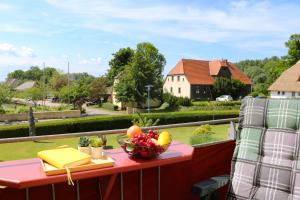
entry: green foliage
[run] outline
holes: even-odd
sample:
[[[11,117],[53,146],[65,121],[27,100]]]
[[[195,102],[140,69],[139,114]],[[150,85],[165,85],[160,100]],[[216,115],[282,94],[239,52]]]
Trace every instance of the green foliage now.
[[[118,106],[115,105],[111,103],[107,102],[106,103],[102,103],[101,107],[108,110],[114,111],[118,109]]]
[[[194,130],[193,133],[193,135],[197,135],[208,134],[213,134],[215,133],[210,130],[212,130],[210,125],[208,124],[204,124],[206,125],[202,125]]]
[[[118,75],[124,70],[125,66],[129,64],[131,61],[134,55],[134,50],[130,49],[132,48],[126,47],[128,48],[123,48],[119,49],[119,51],[113,54],[112,53],[113,57],[109,62],[109,67],[110,67],[106,75],[107,79],[108,79],[107,82],[108,85],[112,86],[114,81],[114,78]]]
[[[127,128],[132,125],[132,120],[139,117],[136,115],[125,115],[123,116],[98,116],[90,117],[59,120],[45,121],[36,123],[36,134],[39,135],[61,134],[68,133],[82,132],[93,131],[107,130],[116,129]],[[226,111],[218,111],[213,113],[210,111],[201,111],[179,112],[158,113],[144,114],[147,118],[156,119],[160,119],[159,124],[170,124],[190,122],[209,120],[212,120],[214,114],[214,119],[222,119],[227,118],[238,117],[239,111],[228,110]],[[18,124],[12,125],[0,126],[0,138],[23,137],[28,136],[28,124]]]
[[[170,106],[168,102],[165,102],[162,104],[161,105],[158,109],[159,110],[168,110]]]
[[[91,138],[90,141],[90,145],[93,147],[101,147],[103,144],[103,140],[102,142],[101,138],[97,137],[95,138]]]
[[[131,61],[124,69],[119,78],[119,82],[116,86],[116,96],[119,101],[126,103],[133,104],[131,105],[137,104],[137,106],[142,107],[142,104],[146,102],[147,96],[148,95],[146,85],[152,85],[150,96],[160,98],[162,93],[163,78],[162,74],[166,61],[163,55],[159,52],[157,48],[150,43],[138,43],[135,51]]]
[[[4,85],[1,85],[0,83],[0,107],[5,103],[9,103],[11,99],[12,95],[12,93],[10,89]]]
[[[210,125],[208,124],[204,124],[206,125],[202,125],[194,130],[193,133],[193,134],[190,138],[190,142],[192,145],[199,144],[207,143],[208,142],[213,141],[213,139],[211,135],[215,133],[210,130],[212,130]]]
[[[179,106],[191,106],[192,104],[191,100],[189,98],[185,97],[177,97],[169,93],[164,93],[163,96],[163,102],[165,102],[169,104],[169,108],[172,109],[178,109]]]
[[[284,56],[283,59],[285,59],[287,62],[289,66],[291,66],[295,64],[299,59],[300,61],[300,34],[292,34],[289,39],[285,44],[285,45],[288,49],[288,55]]]
[[[37,87],[33,87],[31,88],[26,90],[23,95],[27,98],[31,99],[33,101],[37,101],[43,99],[43,92],[41,88]]]
[[[6,112],[4,108],[3,109],[2,105],[0,105],[0,114],[5,114]]]
[[[133,120],[132,122],[133,124],[138,126],[141,127],[146,127],[155,126],[159,123],[160,119],[155,119],[157,120],[150,118],[146,117],[148,116],[143,116],[139,113],[137,113],[138,117],[138,118]]]
[[[238,80],[235,80],[223,77],[218,77],[215,82],[213,86],[213,94],[215,98],[222,95],[227,94],[225,95],[230,95],[235,99],[239,98],[239,97],[244,89],[245,91],[246,87],[245,84]]]
[[[82,147],[88,147],[90,143],[90,140],[88,136],[81,136],[79,139],[79,146]]]
[[[97,78],[93,80],[89,86],[89,98],[97,100],[96,99],[100,100],[101,96],[103,98],[107,93],[106,88],[107,82],[107,78],[102,76],[102,77]]]
[[[66,74],[56,73],[55,73],[51,79],[50,82],[51,87],[54,91],[58,91],[62,88],[68,85],[68,76]]]

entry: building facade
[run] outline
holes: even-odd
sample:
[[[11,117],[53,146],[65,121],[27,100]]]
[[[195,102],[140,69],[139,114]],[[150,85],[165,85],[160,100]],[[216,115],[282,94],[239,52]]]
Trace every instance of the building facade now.
[[[244,96],[251,92],[251,80],[240,70],[233,64],[226,60],[222,60],[206,61],[201,60],[181,59],[176,65],[168,74],[165,80],[163,88],[165,93],[167,92],[179,97],[187,97],[191,99],[202,100],[213,99],[212,91],[212,87],[217,77],[224,77],[232,79],[239,80],[246,85],[246,89],[241,96]]]
[[[281,75],[269,88],[271,98],[300,98],[300,59],[296,64],[285,71],[281,74]]]

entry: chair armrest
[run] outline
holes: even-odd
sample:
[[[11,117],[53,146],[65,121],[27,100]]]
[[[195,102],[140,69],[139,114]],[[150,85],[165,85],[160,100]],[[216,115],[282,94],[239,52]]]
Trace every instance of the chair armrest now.
[[[221,175],[223,176],[218,176],[212,177],[203,181],[198,182],[193,185],[192,190],[193,194],[198,194],[200,198],[202,197],[209,196],[220,188],[228,184],[229,180],[229,175]]]

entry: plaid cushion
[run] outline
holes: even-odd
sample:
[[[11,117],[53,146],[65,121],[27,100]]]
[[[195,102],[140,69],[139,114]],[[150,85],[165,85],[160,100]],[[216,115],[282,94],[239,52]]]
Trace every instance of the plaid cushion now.
[[[266,99],[259,99],[249,98],[246,103],[246,106],[244,110],[244,114],[243,127],[248,126],[250,126],[263,127],[264,123],[264,112],[266,105]]]
[[[236,162],[235,166],[235,170],[233,174],[233,177],[231,183],[230,191],[228,194],[229,197],[234,197],[238,198],[249,197],[253,186],[255,170],[256,166],[254,164],[250,164],[241,162]]]
[[[258,157],[258,155],[260,140],[262,133],[262,129],[252,128],[245,128],[241,131],[239,145],[237,156],[237,159],[243,159],[248,160],[257,161]]]
[[[289,194],[285,192],[278,190],[273,189],[265,187],[262,187],[258,188],[253,198],[251,199],[264,200],[288,200],[289,198]]]
[[[295,200],[297,200],[295,199],[300,200],[300,173],[296,173],[294,182],[293,195],[293,199]]]
[[[291,99],[279,100],[265,100],[249,98],[243,101],[241,108],[239,130],[237,134],[236,146],[232,162],[231,177],[230,185],[228,195],[228,199],[251,199],[262,200],[266,199],[279,200],[300,200],[300,132],[299,128],[300,110],[300,100]]]
[[[298,106],[299,100],[276,100],[272,99],[274,100],[269,100],[267,112],[267,127],[270,128],[276,128],[289,129],[296,130],[299,126],[299,119]]]
[[[290,168],[294,159],[294,155],[296,147],[296,143],[297,135],[295,132],[288,132],[278,129],[274,129],[276,130],[268,130],[266,131],[264,140],[263,144],[263,148],[264,156],[262,159],[262,163],[266,163],[268,164],[286,167]]]

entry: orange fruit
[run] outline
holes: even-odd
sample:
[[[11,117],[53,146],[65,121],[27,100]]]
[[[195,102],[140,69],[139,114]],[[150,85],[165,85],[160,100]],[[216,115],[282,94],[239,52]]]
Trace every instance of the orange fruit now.
[[[129,138],[133,138],[135,136],[141,135],[142,133],[142,129],[138,126],[134,125],[130,127],[127,131],[127,135]]]

